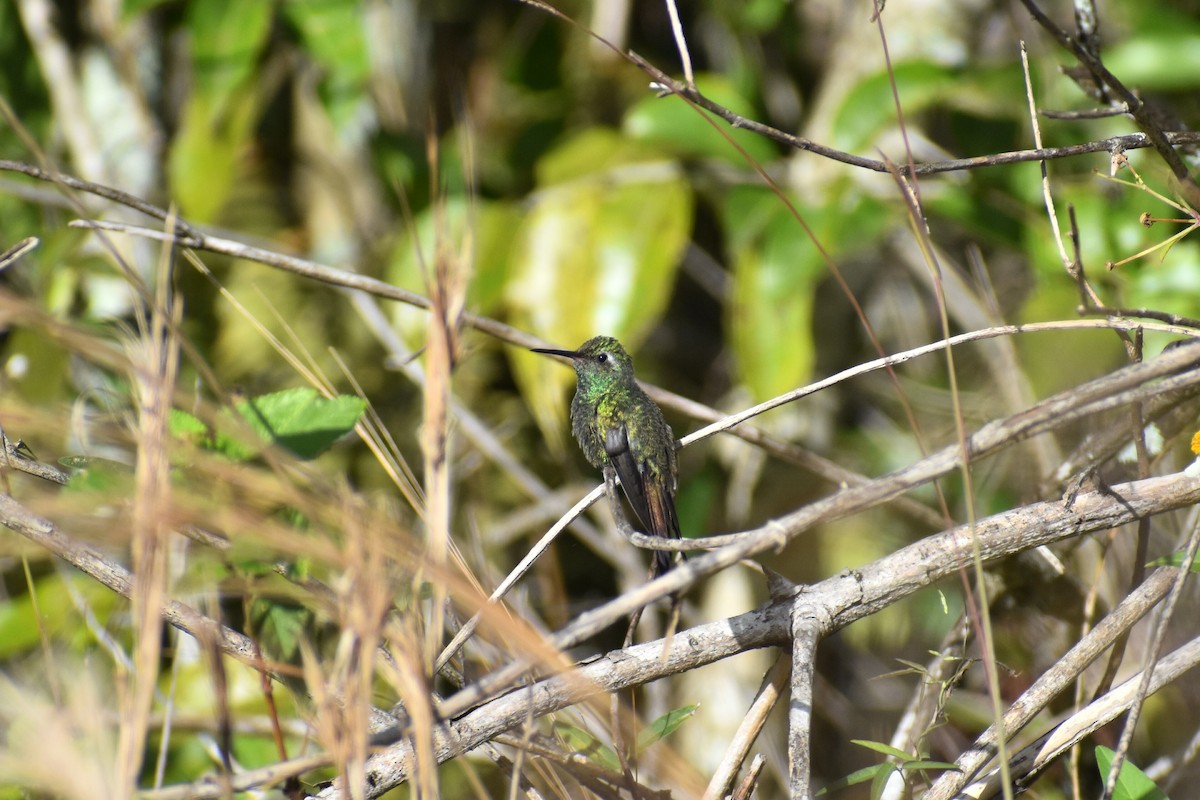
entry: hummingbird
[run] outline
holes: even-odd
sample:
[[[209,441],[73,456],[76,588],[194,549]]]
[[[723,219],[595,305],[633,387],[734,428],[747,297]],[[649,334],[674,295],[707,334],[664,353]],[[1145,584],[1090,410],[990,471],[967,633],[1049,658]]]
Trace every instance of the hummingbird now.
[[[597,336],[586,341],[576,350],[536,349],[532,351],[571,358],[577,380],[577,389],[571,405],[572,432],[589,463],[609,475],[615,472],[628,503],[645,531],[651,535],[679,539],[680,533],[674,499],[676,489],[677,467],[673,434],[661,411],[636,382],[632,359],[617,339],[606,336]],[[671,551],[655,550],[651,578],[664,574],[673,564]]]

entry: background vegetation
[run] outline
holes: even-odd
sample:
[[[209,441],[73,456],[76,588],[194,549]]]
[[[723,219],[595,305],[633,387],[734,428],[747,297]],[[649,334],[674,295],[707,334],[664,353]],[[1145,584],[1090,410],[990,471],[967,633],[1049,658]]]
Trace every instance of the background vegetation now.
[[[620,684],[628,731],[616,736],[607,699],[510,722],[466,756],[445,744],[459,689],[524,656],[529,679],[622,646],[622,615],[579,640],[546,637],[645,584],[645,556],[618,535],[602,502],[569,526],[441,675],[430,670],[443,645],[532,546],[598,480],[567,435],[571,370],[527,352],[529,346],[573,347],[598,332],[624,340],[679,435],[832,374],[953,335],[1008,324],[1092,320],[970,344],[840,382],[681,451],[678,507],[687,536],[752,530],[960,442],[963,435],[1114,371],[1200,329],[1200,253],[1193,238],[1133,259],[1196,224],[1196,192],[1146,140],[1112,138],[1147,130],[1187,132],[1200,118],[1200,8],[1193,1],[1104,3],[1094,41],[1075,27],[1088,4],[1047,3],[1043,10],[1147,102],[1138,115],[1078,113],[1125,107],[1019,3],[894,0],[878,13],[868,3],[700,0],[679,6],[695,92],[684,80],[684,60],[663,2],[527,4],[512,2],[140,0],[114,4],[23,0],[0,5],[0,250],[38,238],[3,274],[0,415],[9,459],[0,603],[0,779],[7,795],[123,796],[136,787],[220,794],[224,775],[246,771],[286,792],[458,796],[702,795],[765,678],[785,699],[748,749],[763,756],[757,797],[797,795],[796,719],[786,719],[788,635],[775,633],[701,669],[670,665]],[[920,759],[955,762],[978,733],[1130,591],[1146,561],[1178,550],[1185,520],[1167,516],[1058,544],[1059,577],[1037,560],[1005,560],[980,615],[975,571],[928,581],[820,640],[811,677],[815,686],[806,768],[815,789],[882,762],[879,741]],[[704,650],[686,629],[739,615],[968,521],[1132,479],[1177,473],[1189,462],[1195,390],[1046,424],[1036,439],[1019,434],[965,471],[946,470],[890,503],[865,503],[788,531],[787,547],[756,550],[756,563],[709,569],[687,592],[678,646]],[[1167,788],[1196,782],[1198,684],[1184,675],[1147,701],[1127,756]],[[1065,720],[1102,686],[1138,673],[1150,648],[1150,622],[1133,627],[1126,658],[1104,656],[1046,708],[1013,750]],[[1092,745],[1119,746],[1116,722],[1041,774],[1039,797],[1096,797],[1103,782]],[[410,735],[367,763],[368,731],[396,725],[368,708],[395,712]],[[1056,218],[1048,218],[1039,160],[998,154],[1034,149],[1031,100],[1044,148],[1071,148],[1044,163]],[[1167,648],[1193,637],[1194,591],[1184,592]],[[1143,418],[1164,412],[1162,441],[1134,445]],[[653,642],[665,625],[660,601],[645,616],[636,641]],[[187,246],[172,248],[127,226],[180,232]],[[846,797],[883,793],[883,778],[838,791]],[[733,114],[804,139],[727,124]],[[407,784],[379,777],[405,753]],[[942,770],[904,770],[918,791]],[[1197,137],[1170,139],[1187,166]],[[944,165],[904,181],[907,163]],[[877,163],[841,161],[808,142]],[[648,747],[630,762],[637,729]]]

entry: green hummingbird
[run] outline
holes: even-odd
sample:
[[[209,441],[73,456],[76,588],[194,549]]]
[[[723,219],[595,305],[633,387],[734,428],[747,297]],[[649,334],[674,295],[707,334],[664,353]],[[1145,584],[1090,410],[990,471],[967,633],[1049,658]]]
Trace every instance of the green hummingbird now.
[[[585,342],[576,351],[537,349],[532,351],[571,358],[577,376],[577,390],[571,405],[572,431],[589,463],[603,471],[607,477],[613,472],[619,479],[623,492],[644,530],[651,535],[679,539],[680,533],[674,499],[676,489],[677,467],[673,434],[661,411],[636,382],[632,359],[618,340],[607,336],[597,336]],[[671,551],[655,551],[651,577],[657,577],[671,568],[673,561]]]

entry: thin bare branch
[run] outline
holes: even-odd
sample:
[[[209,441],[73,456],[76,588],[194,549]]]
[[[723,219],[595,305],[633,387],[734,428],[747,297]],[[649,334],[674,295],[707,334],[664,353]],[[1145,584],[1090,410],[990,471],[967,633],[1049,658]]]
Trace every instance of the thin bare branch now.
[[[1054,204],[1046,162],[1043,158],[1038,164],[1041,172],[1043,197],[1052,235],[1056,244],[1062,262],[1067,271],[1071,270],[1071,260],[1066,251]],[[1042,139],[1040,126],[1038,120],[1038,111],[1031,78],[1027,49],[1023,40],[1020,44],[1020,52],[1032,133],[1036,149],[1042,150]]]
[[[704,795],[704,800],[718,800],[728,795],[733,787],[733,783],[765,724],[768,716],[782,695],[792,672],[790,655],[781,651],[771,668],[767,672],[753,701],[728,746],[720,764],[714,772]]]
[[[834,161],[876,172],[889,172],[885,161],[847,153],[780,130],[740,115],[708,99],[682,82],[673,79],[632,51],[628,56],[656,83],[721,118],[735,128],[748,130],[790,148],[810,152]],[[922,176],[1012,164],[1074,157],[1091,153],[1141,149],[1157,146],[1147,133],[1135,133],[1067,146],[1029,150],[1010,151],[987,155],[933,162],[916,163],[912,169],[913,175]],[[1162,134],[1168,145],[1200,143],[1200,133],[1180,131]],[[907,177],[910,173],[907,166],[897,167],[900,174]]]
[[[675,0],[665,0],[671,25],[672,32],[679,52],[686,83],[690,87],[694,87],[695,83],[690,53],[686,41]]]
[[[801,593],[792,607],[791,622],[792,651],[788,715],[789,795],[794,800],[805,800],[812,796],[811,753],[811,741],[817,645],[824,632],[830,629],[829,609],[811,602],[806,593]]]

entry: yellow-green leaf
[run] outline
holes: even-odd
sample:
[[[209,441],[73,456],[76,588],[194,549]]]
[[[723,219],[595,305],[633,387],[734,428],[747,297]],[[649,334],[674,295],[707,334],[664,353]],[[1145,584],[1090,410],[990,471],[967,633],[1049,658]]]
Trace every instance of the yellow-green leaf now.
[[[195,222],[208,222],[213,220],[223,207],[237,178],[243,150],[249,139],[258,113],[258,101],[253,91],[245,90],[229,96],[227,103],[218,104],[214,98],[198,94],[189,99],[183,114],[182,123],[169,155],[168,170],[173,196],[184,216]]]
[[[645,148],[627,146],[615,132],[590,131],[546,157],[552,163],[538,174],[562,180],[536,191],[532,205],[515,235],[507,294],[513,322],[562,347],[574,347],[596,334],[613,335],[634,350],[665,310],[681,256],[690,235],[693,207],[691,191],[674,161],[647,159]],[[546,436],[561,446],[566,409],[563,392],[573,381],[571,371],[546,359],[514,351],[513,358],[515,377]],[[588,173],[587,164],[606,164],[604,171]]]

